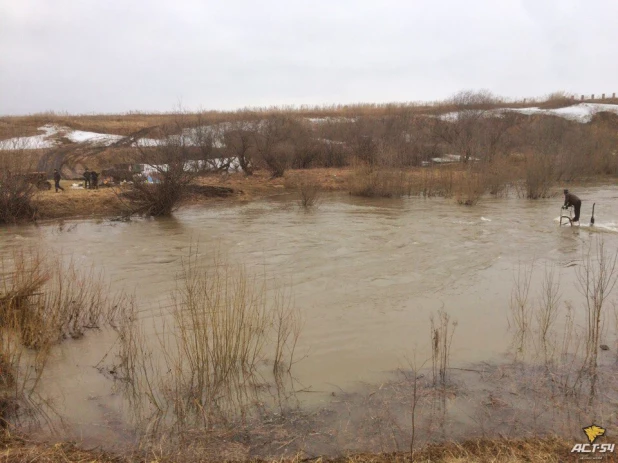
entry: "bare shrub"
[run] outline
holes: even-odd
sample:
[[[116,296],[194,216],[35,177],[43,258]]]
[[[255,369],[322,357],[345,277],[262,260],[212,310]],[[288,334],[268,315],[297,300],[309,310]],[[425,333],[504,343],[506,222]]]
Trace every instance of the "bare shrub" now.
[[[525,197],[529,199],[536,199],[549,197],[551,188],[553,186],[555,176],[553,159],[549,155],[541,153],[539,154],[532,154],[526,157],[524,187],[525,185]]]
[[[10,146],[11,151],[6,151],[0,150],[0,224],[8,224],[23,221],[29,221],[35,219],[37,215],[37,207],[34,196],[35,196],[37,189],[35,185],[28,177],[29,173],[33,170],[33,166],[29,162],[22,149],[20,149],[19,142],[16,142]]]
[[[535,349],[531,351],[533,360],[541,358],[547,368],[556,361],[555,354],[557,350],[556,335],[554,328],[561,311],[560,275],[556,273],[556,266],[545,265],[539,293],[535,299],[531,294],[531,287],[535,265],[534,260],[530,265],[526,266],[519,264],[515,274],[510,303],[509,327],[514,330],[512,346],[515,350],[515,359],[524,358],[528,352],[528,346]],[[568,354],[573,332],[568,330],[570,320],[566,320],[563,341],[563,354]]]
[[[499,156],[500,157],[494,158],[492,162],[484,163],[481,168],[481,174],[488,193],[496,197],[503,197],[507,195],[509,191],[509,187],[517,178],[519,174],[517,167],[514,163],[508,161],[507,157]]]
[[[511,314],[508,325],[515,328],[513,344],[516,350],[516,359],[524,356],[528,351],[524,349],[531,345],[536,349],[531,351],[533,363],[540,359],[544,363],[546,386],[552,395],[556,392],[572,400],[582,398],[582,392],[587,389],[587,407],[598,397],[598,387],[600,375],[598,357],[607,314],[607,302],[618,281],[618,253],[609,253],[605,248],[602,238],[592,243],[584,253],[583,264],[576,271],[578,290],[584,298],[585,322],[582,329],[576,327],[573,304],[566,302],[564,314],[562,335],[554,329],[561,313],[560,279],[554,267],[546,267],[538,301],[531,301],[530,290],[534,263],[526,267],[519,266],[511,299]],[[534,366],[521,363],[522,372],[534,373]],[[529,335],[535,328],[537,335],[533,340]]]
[[[409,185],[408,177],[405,172],[391,169],[376,168],[367,166],[357,168],[350,177],[349,189],[351,194],[358,196],[369,197],[400,197],[410,190],[406,187]]]
[[[378,160],[378,146],[374,137],[376,132],[375,123],[369,118],[358,118],[351,123],[349,137],[352,153],[356,161],[371,166],[375,165]]]
[[[411,383],[412,388],[411,395],[410,418],[410,440],[409,447],[411,455],[414,455],[415,451],[416,435],[416,429],[418,410],[421,399],[420,394],[422,387],[419,383],[419,380],[423,378],[424,375],[419,372],[425,367],[426,361],[419,367],[416,363],[416,354],[413,361],[408,360],[409,368],[409,372],[405,373],[404,374],[409,383]]]
[[[434,124],[433,131],[435,137],[448,145],[457,154],[461,155],[462,162],[466,163],[481,152],[481,142],[483,130],[481,121],[487,116],[487,110],[492,108],[496,102],[496,98],[489,92],[485,90],[478,91],[464,90],[456,94],[446,102],[445,106],[454,110],[446,120],[437,119]],[[499,126],[495,123],[494,128]]]
[[[422,169],[419,174],[412,177],[409,183],[409,193],[421,196],[428,198],[436,196],[448,198],[452,196],[455,188],[456,180],[456,176],[454,171],[450,169],[436,169]]]
[[[298,197],[298,202],[301,208],[311,208],[318,205],[320,197],[321,190],[319,182],[305,179],[299,179],[291,182],[290,186],[295,190]]]
[[[532,309],[529,298],[530,296],[530,288],[534,266],[534,261],[530,266],[526,267],[520,263],[514,276],[514,285],[511,293],[510,304],[510,309],[509,326],[514,328],[515,332],[514,337],[514,346],[517,355],[524,354],[528,339],[528,335],[531,329],[532,315]]]
[[[133,314],[118,326],[120,346],[116,371],[134,411],[136,420],[150,435],[166,435],[171,439],[180,439],[187,430],[211,430],[217,427],[227,428],[247,421],[257,400],[258,388],[261,379],[260,366],[270,357],[273,373],[278,374],[291,368],[296,342],[300,333],[300,319],[285,293],[275,291],[274,296],[267,287],[267,280],[249,275],[242,266],[233,266],[216,256],[207,268],[198,264],[198,252],[193,248],[177,280],[178,286],[173,295],[169,314],[161,312],[161,322],[152,327],[158,332],[155,339],[149,338],[142,323]]]
[[[558,318],[560,306],[560,285],[559,276],[556,275],[555,267],[547,267],[546,265],[541,287],[541,293],[538,308],[535,314],[539,339],[539,344],[544,356],[545,364],[548,365],[553,356],[553,349],[551,345],[551,336],[552,330]]]
[[[447,313],[439,310],[437,322],[432,314],[430,318],[431,328],[432,364],[433,386],[446,386],[447,382],[447,372],[450,360],[450,351],[452,340],[457,324],[455,321],[451,322],[450,317]]]
[[[100,275],[77,268],[72,261],[67,264],[61,264],[60,259],[31,250],[14,251],[12,258],[0,259],[0,425],[6,428],[23,418],[31,420],[48,420],[48,413],[53,412],[46,400],[38,394],[38,387],[52,347],[67,337],[79,337],[88,329],[96,328],[105,323],[113,323],[116,315],[124,310],[126,300],[123,295],[114,296],[110,294]]]
[[[238,161],[240,167],[245,175],[252,176],[254,168],[255,146],[255,139],[258,124],[250,121],[233,122],[230,127],[224,132],[225,149],[229,157],[235,157]]]
[[[477,203],[485,192],[486,188],[484,182],[484,177],[480,174],[468,168],[459,176],[455,195],[457,203],[461,205],[472,206]]]
[[[302,327],[302,321],[299,313],[291,305],[291,301],[282,294],[277,294],[273,305],[275,308],[273,316],[273,328],[275,335],[273,369],[273,373],[278,381],[284,372],[290,373],[292,367],[294,363],[295,352],[298,339],[300,335]]]
[[[317,141],[321,144],[319,159],[319,161],[322,167],[343,167],[349,164],[350,150],[344,142],[322,139]]]
[[[10,429],[18,424],[22,420],[34,420],[45,419],[47,415],[44,409],[45,400],[39,395],[40,381],[46,365],[49,359],[50,345],[40,346],[40,348],[32,351],[25,346],[21,335],[23,323],[17,311],[4,311],[0,328],[0,428]]]
[[[292,136],[294,147],[293,154],[290,161],[290,167],[294,169],[306,169],[318,166],[324,143],[316,140],[313,133],[308,130],[304,125],[298,124],[295,128]]]
[[[304,138],[299,135],[304,133],[302,126],[294,118],[282,115],[274,115],[260,122],[260,126],[258,131],[254,132],[254,143],[261,162],[265,168],[271,172],[273,178],[283,177],[285,171],[291,164],[296,152],[295,136]]]
[[[577,270],[578,289],[585,298],[586,318],[586,324],[585,365],[591,378],[590,393],[591,400],[596,396],[596,390],[598,359],[598,354],[602,330],[602,324],[606,316],[607,307],[606,303],[612,292],[618,280],[618,253],[611,254],[606,250],[604,241],[602,237],[596,239],[593,247],[592,242],[583,258],[583,265]]]
[[[572,97],[574,95],[564,91],[556,91],[547,95],[544,102],[542,103],[542,107],[547,108],[558,108],[572,105],[577,103]]]
[[[123,309],[126,299],[124,295],[111,293],[104,283],[103,275],[92,267],[88,269],[79,268],[72,259],[64,263],[58,256],[42,255],[36,250],[21,250],[13,253],[11,260],[0,259],[0,271],[2,275],[2,284],[0,288],[0,319],[16,317],[20,324],[21,341],[26,347],[39,348],[54,344],[67,337],[76,338],[81,337],[87,329],[97,328],[104,324],[113,323],[117,314]]]
[[[203,160],[192,159],[199,156],[199,145],[197,153],[195,144],[185,137],[173,134],[173,130],[169,128],[167,134],[153,146],[139,148],[139,158],[152,172],[153,183],[149,183],[144,175],[135,177],[133,188],[128,191],[120,193],[120,197],[129,201],[132,213],[148,216],[169,216],[177,208],[188,193],[188,189],[204,166]],[[205,143],[212,143],[211,139],[205,137]]]

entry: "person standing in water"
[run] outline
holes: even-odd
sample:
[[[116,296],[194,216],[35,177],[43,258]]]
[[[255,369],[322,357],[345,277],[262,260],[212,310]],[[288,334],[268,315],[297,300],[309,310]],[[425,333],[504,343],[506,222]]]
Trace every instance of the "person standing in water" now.
[[[569,189],[564,189],[565,202],[563,207],[566,209],[572,206],[574,207],[575,215],[571,220],[571,222],[579,222],[580,213],[581,207],[581,201],[575,194],[569,193]]]

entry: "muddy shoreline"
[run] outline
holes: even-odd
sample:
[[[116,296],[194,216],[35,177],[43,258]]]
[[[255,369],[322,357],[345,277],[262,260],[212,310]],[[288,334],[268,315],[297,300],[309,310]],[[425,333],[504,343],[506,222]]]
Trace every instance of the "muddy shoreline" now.
[[[267,171],[257,171],[251,176],[246,176],[240,173],[213,175],[198,178],[179,208],[216,203],[240,203],[257,200],[276,195],[296,193],[295,183],[301,179],[308,179],[318,185],[322,191],[348,191],[347,179],[351,173],[350,169],[308,169],[310,170],[290,171],[282,178],[272,178]],[[71,185],[81,183],[64,179],[60,184],[66,190],[57,193],[53,190],[37,192],[34,198],[38,212],[38,220],[42,222],[63,219],[104,219],[126,215],[130,209],[129,204],[122,200],[122,193],[131,186],[101,187],[97,190],[74,189]]]
[[[196,180],[193,189],[180,205],[178,209],[216,203],[222,204],[245,203],[279,195],[289,195],[298,196],[297,185],[301,180],[315,185],[322,192],[350,192],[350,182],[355,173],[354,169],[348,168],[315,169],[290,170],[281,178],[274,178],[266,171],[258,170],[251,176],[246,176],[242,173],[216,174],[200,177]],[[72,184],[80,182],[64,180],[60,184],[65,188],[65,192],[43,191],[37,193],[34,198],[38,212],[37,221],[44,223],[56,220],[107,219],[125,216],[130,210],[129,204],[122,199],[122,192],[129,186],[102,187],[97,190],[71,189]],[[600,176],[557,185],[553,189],[553,196],[560,196],[563,187],[584,188],[591,186],[616,184],[613,176]],[[404,171],[413,176],[423,174],[423,169],[417,168]],[[438,170],[450,170],[457,172],[462,168],[458,166],[446,166]]]

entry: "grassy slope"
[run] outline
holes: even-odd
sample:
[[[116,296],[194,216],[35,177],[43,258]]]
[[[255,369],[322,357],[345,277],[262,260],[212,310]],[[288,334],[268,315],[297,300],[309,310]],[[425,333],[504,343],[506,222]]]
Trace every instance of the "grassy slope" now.
[[[163,113],[155,114],[139,113],[79,115],[45,113],[20,116],[8,116],[0,117],[0,140],[18,136],[27,136],[39,134],[37,128],[49,123],[70,127],[72,129],[127,136],[140,130],[162,125],[173,124],[182,119],[183,125],[200,124],[213,124],[218,122],[259,118],[276,113],[293,114],[309,117],[343,117],[392,115],[405,113],[422,114],[436,114],[452,111],[457,108],[443,102],[405,104],[401,103],[341,105],[295,109],[287,108],[257,108],[253,110],[242,110],[230,112],[206,111],[198,114],[194,113]],[[577,104],[583,102],[579,100],[561,99],[539,100],[530,99],[523,102],[500,101],[484,108],[488,109],[506,107],[516,108],[535,107],[551,109]],[[588,102],[618,104],[618,99],[608,98],[604,100],[584,100]]]

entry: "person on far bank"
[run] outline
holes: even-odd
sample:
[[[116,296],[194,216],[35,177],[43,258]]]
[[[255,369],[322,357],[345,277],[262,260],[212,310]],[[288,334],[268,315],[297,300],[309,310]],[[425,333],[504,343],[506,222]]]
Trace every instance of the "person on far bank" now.
[[[569,193],[569,189],[564,189],[565,201],[563,208],[567,209],[572,206],[574,207],[575,215],[571,220],[571,222],[579,222],[580,213],[581,207],[581,201],[575,194]]]
[[[58,190],[60,190],[64,192],[64,188],[60,186],[61,175],[60,174],[57,169],[54,169],[54,173],[53,175],[55,186],[55,191],[57,194]]]
[[[91,182],[90,180],[91,189],[98,189],[98,176],[99,174],[95,171],[94,170],[90,172],[91,178]]]
[[[84,183],[84,187],[85,189],[89,189],[91,184],[91,174],[87,167],[86,166],[83,176],[85,181]]]

